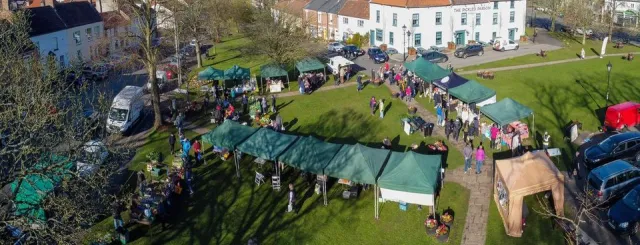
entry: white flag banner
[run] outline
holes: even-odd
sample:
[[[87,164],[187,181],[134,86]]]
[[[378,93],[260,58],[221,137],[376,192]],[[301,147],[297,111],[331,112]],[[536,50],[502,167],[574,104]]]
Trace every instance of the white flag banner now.
[[[605,37],[603,40],[602,48],[601,49],[600,56],[601,58],[605,55],[607,42],[608,42],[608,37]]]

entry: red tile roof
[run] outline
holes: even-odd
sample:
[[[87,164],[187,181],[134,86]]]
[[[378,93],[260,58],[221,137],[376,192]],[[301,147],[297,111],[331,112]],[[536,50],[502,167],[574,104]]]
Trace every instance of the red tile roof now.
[[[417,7],[430,7],[447,6],[451,5],[451,1],[449,0],[371,0],[371,3],[374,3],[384,5],[400,7],[416,8]]]
[[[284,12],[298,16],[302,16],[302,14],[304,10],[304,7],[312,0],[282,0],[284,1],[279,1],[275,6],[275,8]]]
[[[106,29],[110,29],[116,27],[124,26],[128,26],[130,22],[128,18],[127,18],[117,11],[110,11],[101,13],[100,14],[104,22],[104,28]]]
[[[363,19],[369,19],[369,2],[366,0],[348,0],[338,14],[341,15]]]

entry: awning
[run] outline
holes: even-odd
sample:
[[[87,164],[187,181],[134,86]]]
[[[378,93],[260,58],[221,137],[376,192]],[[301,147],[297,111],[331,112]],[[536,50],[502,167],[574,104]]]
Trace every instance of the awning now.
[[[436,64],[430,62],[425,59],[417,59],[411,62],[406,62],[404,65],[407,69],[422,79],[427,82],[431,82],[437,79],[440,79],[449,75],[450,71],[440,67]]]
[[[205,143],[230,149],[235,149],[237,145],[241,143],[255,133],[259,129],[246,126],[242,125],[236,122],[229,120],[225,120],[223,123],[212,130],[208,133],[202,136],[202,142]]]
[[[198,73],[198,79],[201,80],[223,80],[225,79],[224,74],[225,76],[224,71],[217,69],[214,68],[210,66]]]
[[[296,67],[300,73],[318,70],[324,69],[325,65],[317,59],[315,58],[306,58],[296,63]]]
[[[325,167],[334,156],[338,152],[342,145],[340,144],[334,144],[322,141],[312,136],[306,136],[308,137],[303,137],[295,143],[288,149],[278,157],[278,161],[302,170],[308,172],[320,175],[322,175]]]
[[[485,115],[492,120],[502,126],[521,119],[531,116],[534,113],[531,109],[517,102],[510,98],[506,98],[496,103],[487,105],[480,108],[481,113]]]
[[[265,65],[260,68],[261,74],[259,75],[263,78],[280,77],[284,77],[288,76],[288,74],[286,70],[275,64],[268,64],[270,65]]]
[[[234,66],[224,71],[224,75],[226,80],[249,80],[250,78],[250,69],[246,68],[239,67],[238,65],[234,65]]]
[[[371,148],[360,144],[354,145],[344,145],[328,164],[324,170],[324,174],[332,177],[350,180],[357,183],[375,184],[382,168],[390,152],[389,150],[377,148]]]
[[[466,103],[478,103],[486,100],[496,95],[496,91],[483,85],[474,80],[470,80],[464,84],[448,90],[450,95],[457,98],[462,101]]]
[[[249,155],[250,155],[267,160],[275,161],[279,155],[283,153],[299,136],[288,135],[276,132],[270,129],[265,128],[261,128],[247,139],[236,147],[240,151]]]
[[[438,79],[433,81],[433,84],[443,89],[448,90],[462,85],[468,82],[469,80],[456,74],[457,73],[451,73],[447,76],[442,78],[443,79]]]
[[[378,185],[382,188],[405,192],[428,194],[434,194],[438,185],[438,182],[441,165],[441,155],[424,155],[410,151],[405,153],[392,152],[390,157],[378,181]]]

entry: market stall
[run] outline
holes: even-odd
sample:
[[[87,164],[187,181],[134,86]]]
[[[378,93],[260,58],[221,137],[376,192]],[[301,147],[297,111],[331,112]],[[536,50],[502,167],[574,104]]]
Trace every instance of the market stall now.
[[[343,145],[339,144],[334,144],[322,141],[312,136],[308,136],[306,137],[302,137],[297,141],[288,149],[278,157],[278,161],[288,165],[302,170],[306,172],[312,173],[320,176],[322,180],[320,184],[321,184],[324,197],[324,204],[327,205],[326,192],[326,178],[324,172],[326,166],[340,149]]]
[[[213,146],[214,151],[221,151],[220,153],[224,154],[225,149],[229,150],[233,150],[235,154],[239,154],[236,151],[236,147],[242,142],[248,138],[255,133],[259,129],[245,126],[231,120],[225,120],[222,124],[212,130],[208,133],[202,136],[202,142]],[[239,166],[239,159],[236,157],[234,157],[234,162],[236,166],[236,172],[238,177],[240,177]]]
[[[237,66],[239,65],[234,65],[234,66],[224,71],[224,75],[225,79],[224,86],[226,88],[236,89],[236,94],[244,92],[244,81],[246,81],[250,80],[250,69],[241,67]],[[237,85],[237,81],[243,81],[242,86],[238,87]],[[242,89],[242,91],[238,91],[238,89]]]
[[[220,70],[209,66],[202,71],[198,73],[198,80],[205,80],[209,81],[214,80],[225,80],[225,75],[223,70]]]
[[[269,128],[263,127],[256,132],[239,145],[237,147],[238,150],[249,155],[256,157],[254,163],[259,164],[260,168],[268,161],[274,161],[274,171],[275,173],[272,177],[272,181],[277,181],[277,189],[279,189],[280,183],[280,165],[277,161],[278,157],[290,147],[299,137],[297,136],[279,133]],[[264,179],[264,174],[256,172],[256,177],[260,176]],[[273,189],[276,189],[275,185]]]
[[[452,89],[462,85],[466,84],[469,80],[463,77],[462,77],[455,73],[450,73],[450,74],[440,79],[433,80],[433,84],[438,87],[442,89],[447,91],[450,89]]]
[[[265,65],[260,68],[261,72],[261,82],[264,83],[264,79],[268,79],[267,87],[271,93],[281,92],[284,86],[281,80],[270,80],[278,77],[286,77],[287,85],[290,91],[290,84],[288,74],[286,70],[275,64],[268,64],[270,65]]]
[[[507,145],[511,145],[511,140],[514,134],[518,133],[522,139],[528,138],[530,134],[528,125],[520,122],[518,120],[532,116],[533,132],[535,132],[535,117],[532,110],[510,98],[506,98],[498,102],[481,107],[480,112],[496,123],[501,127],[509,125],[511,130],[502,134],[503,140]]]
[[[410,203],[432,207],[435,213],[435,197],[439,183],[442,179],[441,172],[441,155],[424,155],[410,151],[404,153],[392,152],[382,173],[378,179],[378,185],[380,189],[381,196],[383,200],[393,201],[403,203]]]
[[[451,72],[441,67],[436,64],[432,63],[425,59],[417,59],[411,62],[405,62],[404,67],[426,82],[432,82],[435,80],[441,79],[448,76]]]
[[[538,151],[536,152],[529,152],[520,157],[501,160],[496,160],[496,168],[494,182],[494,198],[503,221],[506,232],[510,236],[517,237],[521,237],[523,232],[522,216],[523,210],[523,197],[529,195],[541,192],[551,191],[557,215],[563,215],[564,197],[564,177],[544,151]]]
[[[350,181],[350,182],[361,183],[372,185],[376,185],[376,180],[379,175],[386,160],[389,155],[390,151],[385,149],[372,148],[359,144],[354,145],[344,145],[327,165],[324,169],[324,174],[333,177]],[[374,191],[374,196],[375,202],[374,206],[376,211],[374,217],[378,219],[378,196],[377,198],[378,192]],[[377,185],[373,188],[377,191]]]
[[[324,73],[326,77],[326,68],[324,64],[318,60],[319,59],[307,57],[296,63],[296,68],[299,72],[301,74],[307,72],[315,71],[319,70],[323,70],[323,75]]]
[[[489,88],[481,84],[474,80],[471,80],[463,84],[449,89],[448,91],[450,95],[457,98],[461,101],[468,104],[474,103],[478,106],[481,107],[485,105],[495,103],[496,101],[496,94],[495,90]]]

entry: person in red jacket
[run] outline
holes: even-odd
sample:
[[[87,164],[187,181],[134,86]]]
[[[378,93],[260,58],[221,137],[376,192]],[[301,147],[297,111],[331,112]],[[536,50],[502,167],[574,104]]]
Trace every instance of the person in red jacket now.
[[[201,145],[199,141],[198,140],[194,140],[196,141],[192,144],[192,148],[193,148],[196,161],[200,161],[201,159]]]

